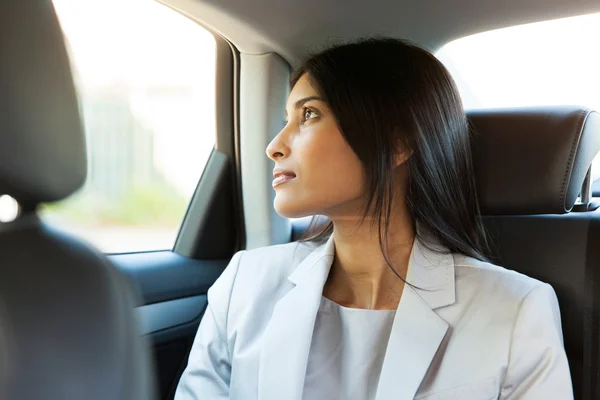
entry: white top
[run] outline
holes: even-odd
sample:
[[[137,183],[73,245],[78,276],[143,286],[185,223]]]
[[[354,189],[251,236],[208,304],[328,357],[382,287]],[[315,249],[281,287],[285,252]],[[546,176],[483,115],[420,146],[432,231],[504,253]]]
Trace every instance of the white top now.
[[[380,374],[396,310],[372,310],[347,308],[323,297],[317,315],[309,355],[303,394],[304,400],[370,400],[375,399]]]

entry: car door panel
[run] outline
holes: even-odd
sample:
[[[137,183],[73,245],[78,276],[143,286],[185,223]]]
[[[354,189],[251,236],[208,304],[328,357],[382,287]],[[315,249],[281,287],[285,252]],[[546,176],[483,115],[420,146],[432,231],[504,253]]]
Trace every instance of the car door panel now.
[[[226,267],[229,260],[194,260],[169,251],[160,252],[114,255],[109,257],[120,271],[129,278],[139,292],[141,302],[136,309],[142,333],[148,337],[153,347],[153,353],[156,366],[157,382],[161,399],[171,399],[181,374],[186,364],[189,351],[207,303],[206,295],[208,290]]]

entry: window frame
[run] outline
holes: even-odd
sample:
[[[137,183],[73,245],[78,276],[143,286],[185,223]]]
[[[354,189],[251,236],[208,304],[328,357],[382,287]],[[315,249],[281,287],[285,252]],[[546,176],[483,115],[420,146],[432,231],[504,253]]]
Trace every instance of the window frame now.
[[[243,221],[243,205],[241,193],[241,181],[239,177],[240,165],[239,130],[239,52],[234,45],[211,28],[186,13],[160,1],[159,2],[186,17],[211,33],[216,43],[215,112],[215,146],[199,179],[179,229],[172,252],[190,258],[201,259],[232,256],[235,251],[245,247],[245,227]],[[212,231],[211,227],[218,225],[218,221],[211,221],[215,214],[233,218],[234,232],[224,232],[227,240],[233,243],[233,249],[223,254],[207,254],[206,241],[213,241],[220,238],[210,238]],[[223,204],[224,196],[232,199],[231,204]]]

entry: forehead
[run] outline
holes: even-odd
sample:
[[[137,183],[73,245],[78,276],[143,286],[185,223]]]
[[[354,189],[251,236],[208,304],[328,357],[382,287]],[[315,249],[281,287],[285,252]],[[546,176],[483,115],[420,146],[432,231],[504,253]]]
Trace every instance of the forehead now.
[[[303,98],[309,97],[318,95],[312,84],[310,80],[305,73],[297,82],[292,89],[288,97],[288,107],[292,107],[295,102]]]

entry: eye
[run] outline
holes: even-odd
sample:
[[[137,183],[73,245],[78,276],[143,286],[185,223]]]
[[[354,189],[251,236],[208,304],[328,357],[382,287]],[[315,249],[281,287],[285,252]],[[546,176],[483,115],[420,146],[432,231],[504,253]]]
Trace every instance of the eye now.
[[[318,116],[314,111],[305,107],[301,110],[303,111],[303,116],[302,123],[303,123]]]

